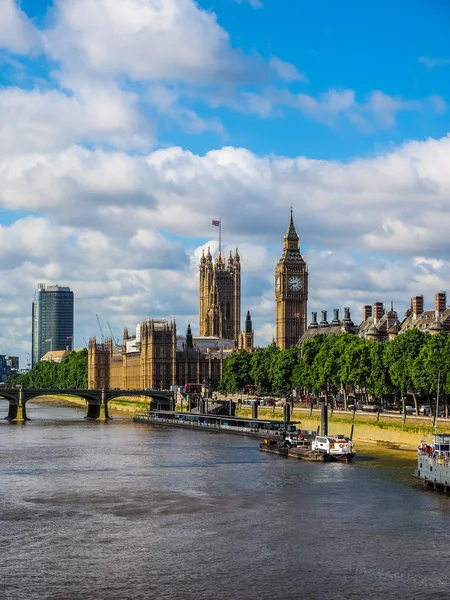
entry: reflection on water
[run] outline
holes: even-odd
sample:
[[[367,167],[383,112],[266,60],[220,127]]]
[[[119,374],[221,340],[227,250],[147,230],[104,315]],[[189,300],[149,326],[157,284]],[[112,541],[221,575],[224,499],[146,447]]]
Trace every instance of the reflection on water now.
[[[37,599],[238,599],[321,599],[337,593],[344,598],[445,598],[448,590],[448,532],[450,528],[450,498],[421,490],[410,477],[414,464],[414,453],[395,453],[359,443],[357,460],[351,465],[304,463],[258,452],[258,441],[229,435],[147,426],[121,418],[105,424],[84,421],[82,410],[34,404],[32,421],[21,427],[0,421],[1,578],[0,595],[8,600]]]

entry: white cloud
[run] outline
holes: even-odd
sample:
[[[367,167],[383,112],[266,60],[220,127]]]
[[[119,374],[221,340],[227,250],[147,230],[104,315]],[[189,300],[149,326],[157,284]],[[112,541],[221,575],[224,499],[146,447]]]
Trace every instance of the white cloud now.
[[[0,0],[0,47],[11,51],[16,54],[24,54],[40,47],[41,42],[39,32],[33,26],[24,12],[20,10],[19,3],[14,0]]]
[[[434,59],[427,57],[419,57],[418,61],[421,63],[426,65],[428,69],[431,69],[436,67],[450,65],[450,58],[442,58]]]
[[[124,74],[132,79],[144,81],[155,80],[172,80],[198,83],[224,80],[235,80],[245,68],[243,56],[231,48],[228,33],[218,25],[215,14],[200,9],[193,0],[167,0],[161,1],[135,0],[56,0],[57,14],[54,28],[47,32],[48,46],[55,59],[60,60],[66,70],[76,69],[81,60],[87,70],[94,73]]]
[[[137,98],[134,94],[122,92],[115,85],[97,85],[93,82],[77,88],[76,94],[65,94],[57,90],[27,91],[17,88],[6,88],[0,91],[0,126],[2,134],[0,140],[0,155],[12,154],[24,152],[61,150],[75,142],[105,144],[126,149],[146,149],[152,145],[153,139],[151,129],[136,109]]]
[[[306,76],[297,69],[293,64],[283,61],[276,57],[271,57],[270,64],[275,71],[279,76],[282,79],[289,82],[296,81],[300,81],[307,82]]]
[[[447,242],[450,199],[450,137],[411,142],[378,157],[342,164],[305,158],[259,157],[244,149],[225,147],[200,156],[175,147],[153,152],[146,157],[78,148],[63,151],[0,158],[0,205],[15,210],[32,209],[46,217],[27,217],[2,228],[0,247],[4,259],[2,275],[9,285],[0,294],[0,302],[16,306],[18,318],[26,318],[36,282],[64,282],[72,286],[77,296],[78,336],[87,337],[95,332],[95,311],[106,316],[116,331],[144,317],[175,319],[183,332],[189,320],[195,330],[198,319],[198,258],[203,246],[217,247],[216,231],[211,227],[211,219],[222,215],[224,253],[239,246],[242,264],[243,291],[242,310],[251,310],[260,345],[271,341],[274,317],[273,272],[288,222],[289,204],[293,201],[295,220],[310,271],[310,311],[350,306],[356,322],[364,303],[393,300],[402,312],[407,306],[410,295],[423,294],[432,301],[435,291],[450,289],[450,253]],[[28,334],[17,328],[17,347],[21,347]]]
[[[251,6],[256,9],[261,8],[263,7],[263,3],[262,0],[237,0],[235,1],[239,4],[243,4],[247,3]]]

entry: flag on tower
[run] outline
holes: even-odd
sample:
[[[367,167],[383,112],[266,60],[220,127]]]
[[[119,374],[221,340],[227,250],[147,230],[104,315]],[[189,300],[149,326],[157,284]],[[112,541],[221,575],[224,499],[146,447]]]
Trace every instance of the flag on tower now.
[[[72,336],[69,336],[65,339],[69,340],[72,340]]]
[[[300,315],[300,313],[294,313],[294,317],[299,317]]]
[[[212,220],[212,225],[215,226],[220,226],[220,220]]]

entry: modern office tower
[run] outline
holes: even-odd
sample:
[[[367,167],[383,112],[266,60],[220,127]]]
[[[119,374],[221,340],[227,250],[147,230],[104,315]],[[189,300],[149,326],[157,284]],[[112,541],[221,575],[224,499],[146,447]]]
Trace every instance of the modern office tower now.
[[[71,351],[73,347],[74,315],[74,296],[69,287],[50,286],[40,283],[35,293],[32,305],[32,367],[34,367],[46,353],[59,350],[66,350]]]

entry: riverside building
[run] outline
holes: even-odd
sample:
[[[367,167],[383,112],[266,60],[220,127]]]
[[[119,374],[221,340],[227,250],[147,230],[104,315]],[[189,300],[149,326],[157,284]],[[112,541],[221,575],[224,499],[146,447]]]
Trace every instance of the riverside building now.
[[[73,347],[74,317],[74,295],[70,288],[56,285],[48,286],[40,282],[35,293],[32,305],[32,368],[36,365],[47,352],[64,350],[71,351]]]
[[[133,336],[125,327],[122,343],[117,346],[110,337],[99,344],[95,338],[89,339],[88,354],[88,381],[90,389],[103,388],[138,389],[168,389],[172,386],[182,386],[188,383],[201,383],[215,389],[221,379],[224,359],[233,351],[241,348],[252,352],[254,348],[254,335],[250,311],[246,317],[244,331],[240,331],[241,301],[241,264],[238,250],[230,254],[227,262],[222,256],[220,251],[214,260],[209,249],[206,254],[202,254],[199,267],[199,313],[200,335],[194,336],[189,324],[185,335],[178,335],[175,321],[149,319],[137,324]]]

